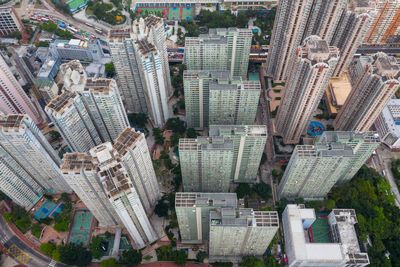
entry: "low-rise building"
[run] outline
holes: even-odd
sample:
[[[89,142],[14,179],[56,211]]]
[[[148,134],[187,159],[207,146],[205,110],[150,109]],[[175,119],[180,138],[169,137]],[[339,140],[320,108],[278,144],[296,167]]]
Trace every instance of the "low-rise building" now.
[[[37,75],[38,80],[39,79],[46,80],[54,80],[58,74],[59,70],[60,70],[61,60],[57,57],[48,57],[44,63],[43,64]]]
[[[358,222],[354,209],[333,209],[331,213],[327,216],[316,215],[314,209],[307,209],[302,205],[297,205],[291,204],[286,206],[282,216],[282,220],[285,242],[285,248],[288,260],[288,267],[303,266],[345,267],[349,266],[356,267],[360,267],[369,265],[369,259],[368,254],[361,250],[355,226]],[[319,231],[313,231],[313,229],[319,229]]]
[[[21,31],[23,27],[22,23],[21,22],[18,17],[14,8],[0,8],[0,35],[7,35],[12,32],[17,31]]]
[[[378,117],[375,123],[375,127],[380,137],[382,142],[392,149],[396,150],[400,150],[400,99],[391,99]]]
[[[50,44],[50,50],[53,56],[57,56],[64,62],[72,60],[79,60],[83,62],[101,61],[104,56],[104,54],[99,40],[95,41],[97,42],[90,43],[86,41],[78,39],[72,39],[70,40],[56,40]]]

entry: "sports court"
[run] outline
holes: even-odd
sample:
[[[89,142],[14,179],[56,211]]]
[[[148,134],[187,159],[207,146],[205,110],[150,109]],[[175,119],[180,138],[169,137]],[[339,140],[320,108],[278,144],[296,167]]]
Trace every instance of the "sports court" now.
[[[73,13],[77,11],[78,11],[78,9],[85,6],[86,5],[87,5],[88,0],[67,0],[66,3],[69,7],[71,12]]]
[[[331,243],[331,241],[329,231],[329,227],[327,219],[327,216],[316,215],[318,216],[310,228],[311,241],[315,243]]]
[[[34,215],[34,217],[38,220],[44,219],[45,218],[49,216],[51,212],[55,209],[56,206],[57,205],[49,201],[46,201],[39,209]]]
[[[192,20],[194,17],[194,8],[192,7],[137,7],[136,10],[137,15],[144,14],[144,15],[149,14],[158,15],[162,14],[163,17],[169,20]]]
[[[90,232],[91,234],[94,219],[92,214],[90,211],[86,210],[77,210],[74,215],[74,217],[71,229],[69,235],[68,239],[68,243],[73,243],[77,245],[80,245],[87,246],[89,242]]]

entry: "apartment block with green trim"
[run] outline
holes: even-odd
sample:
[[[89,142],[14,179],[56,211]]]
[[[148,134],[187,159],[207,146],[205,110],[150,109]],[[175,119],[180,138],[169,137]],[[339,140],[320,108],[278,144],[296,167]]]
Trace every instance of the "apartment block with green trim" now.
[[[214,210],[217,208],[225,208],[229,207],[233,208],[237,208],[237,198],[236,193],[189,193],[177,192],[175,196],[175,207],[182,243],[193,244],[200,244],[209,240],[209,231],[210,211]]]
[[[255,183],[257,180],[257,174],[266,142],[267,136],[267,129],[265,125],[251,125],[247,126],[223,125],[210,125],[209,136],[218,136],[227,137],[233,140],[234,150],[232,168],[231,177],[231,181],[238,183]]]
[[[198,37],[187,37],[185,40],[185,63],[187,66],[188,70],[228,70],[232,76],[239,76],[245,79],[247,75],[248,63],[252,37],[252,31],[249,29],[227,28],[220,28],[216,29],[210,29],[208,34],[202,34]]]
[[[250,125],[254,124],[261,90],[261,85],[259,81],[242,81],[239,83],[233,83],[225,84],[213,82],[210,82],[209,87],[209,125]]]
[[[231,139],[222,137],[199,137],[196,139],[186,139],[184,138],[179,140],[179,150],[183,187],[185,192],[228,192],[229,190],[230,181],[233,158],[233,142]]]
[[[296,198],[313,199],[320,199],[324,198],[335,184],[342,183],[350,181],[380,143],[379,136],[374,132],[368,132],[364,133],[356,132],[324,132],[322,136],[316,139],[315,145],[297,145],[294,151],[278,188],[278,197],[292,199]]]
[[[211,81],[223,84],[230,84],[232,80],[228,71],[214,71],[192,70],[185,70],[183,74],[184,94],[185,99],[186,115],[187,127],[196,129],[197,130],[202,130],[208,127],[209,119],[209,85]],[[236,79],[232,83],[238,82],[240,80]]]
[[[277,211],[255,211],[249,208],[242,209],[228,208],[223,208],[210,211],[210,231],[209,252],[210,262],[220,262],[235,260],[241,260],[243,256],[261,256],[264,254],[275,235],[279,227],[279,219]]]

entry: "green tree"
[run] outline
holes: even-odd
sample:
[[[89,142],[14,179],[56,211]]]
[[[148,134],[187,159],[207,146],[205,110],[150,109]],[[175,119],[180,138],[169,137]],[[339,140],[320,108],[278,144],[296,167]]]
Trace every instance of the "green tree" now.
[[[92,256],[91,252],[86,250],[86,249],[81,246],[77,246],[74,244],[65,244],[67,245],[62,245],[58,247],[60,255],[60,261],[65,264],[70,265],[75,265],[81,267],[86,266],[90,264],[92,260]]]
[[[264,200],[269,200],[272,196],[272,192],[271,187],[270,185],[265,183],[262,180],[260,183],[256,184],[253,186],[253,190]]]
[[[112,76],[115,72],[115,68],[113,62],[108,62],[110,63],[106,63],[105,66],[105,70],[107,74],[107,75]]]
[[[101,237],[97,236],[98,237],[93,237],[89,246],[89,248],[92,254],[93,258],[98,259],[99,259],[104,255],[104,251],[101,248],[101,244],[103,240]]]
[[[264,267],[264,263],[263,260],[257,258],[253,256],[246,256],[242,258],[242,263],[241,261],[240,266],[247,267]]]
[[[196,138],[197,136],[197,134],[194,128],[188,128],[187,131],[186,136],[189,138]]]
[[[172,134],[170,139],[171,143],[172,148],[173,147],[177,145],[178,145],[180,137],[181,139],[182,137],[182,135],[177,134],[173,133],[175,134]]]
[[[52,259],[59,262],[60,260],[61,255],[60,254],[59,248],[57,247],[54,251],[53,249],[52,258]]]
[[[113,267],[117,266],[117,262],[115,258],[110,258],[105,260],[104,260],[100,262],[100,266],[103,267]]]
[[[276,260],[273,255],[272,256],[271,254],[267,256],[264,260],[264,266],[269,267],[273,267],[284,266],[279,264],[278,264]]]
[[[142,254],[138,250],[130,249],[128,250],[123,251],[122,256],[119,261],[119,264],[125,265],[127,267],[132,267],[137,265],[141,263],[142,259]]]
[[[167,127],[175,133],[183,134],[186,130],[185,123],[184,121],[180,120],[180,118],[171,118],[167,120],[166,125]]]
[[[11,213],[4,212],[3,215],[4,220],[8,223],[11,223],[13,219],[13,217]]]
[[[156,204],[154,212],[160,217],[164,217],[168,216],[169,206],[165,201],[163,198],[159,200],[158,200],[157,204]]]
[[[56,250],[56,245],[52,243],[42,243],[39,248],[41,252],[45,254],[46,255],[51,256],[53,255],[53,251]]]
[[[52,139],[55,140],[59,140],[60,137],[61,139],[61,135],[58,131],[52,130],[50,131],[49,132],[49,133]]]
[[[153,135],[155,139],[155,143],[159,145],[163,145],[164,143],[164,138],[162,134],[162,130],[161,130],[158,128],[153,128],[152,131]]]
[[[205,260],[204,259],[208,257],[208,254],[207,253],[203,251],[199,251],[196,255],[196,260],[201,263]]]
[[[146,114],[142,113],[133,113],[128,115],[128,119],[131,125],[132,126],[134,127],[145,128],[145,126],[148,121],[148,117]]]
[[[176,250],[171,254],[173,255],[174,263],[181,266],[187,262],[187,255],[185,251],[186,250]]]
[[[245,183],[240,183],[236,189],[235,191],[237,195],[238,198],[244,198],[246,196],[250,196],[252,192],[251,188],[250,188],[249,184]]]
[[[62,221],[60,222],[55,224],[53,228],[58,232],[65,232],[69,230],[69,223],[66,221]]]
[[[25,234],[30,228],[31,226],[31,222],[29,217],[27,216],[24,217],[19,219],[15,221],[15,224],[21,232]]]
[[[32,223],[31,230],[30,228],[32,234],[36,237],[39,238],[40,238],[41,233],[43,228],[40,224],[41,223],[34,223],[33,225]]]

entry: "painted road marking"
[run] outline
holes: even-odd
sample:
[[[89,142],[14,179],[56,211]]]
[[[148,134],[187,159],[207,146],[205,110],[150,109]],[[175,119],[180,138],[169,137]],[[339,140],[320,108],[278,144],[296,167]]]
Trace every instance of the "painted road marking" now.
[[[14,244],[12,244],[8,250],[11,255],[23,264],[25,264],[30,260],[30,256],[19,248]]]
[[[48,266],[53,267],[55,266],[57,262],[52,259],[50,263],[49,262]]]
[[[4,236],[0,239],[0,243],[5,244],[7,244],[5,243],[9,240],[8,236]]]

